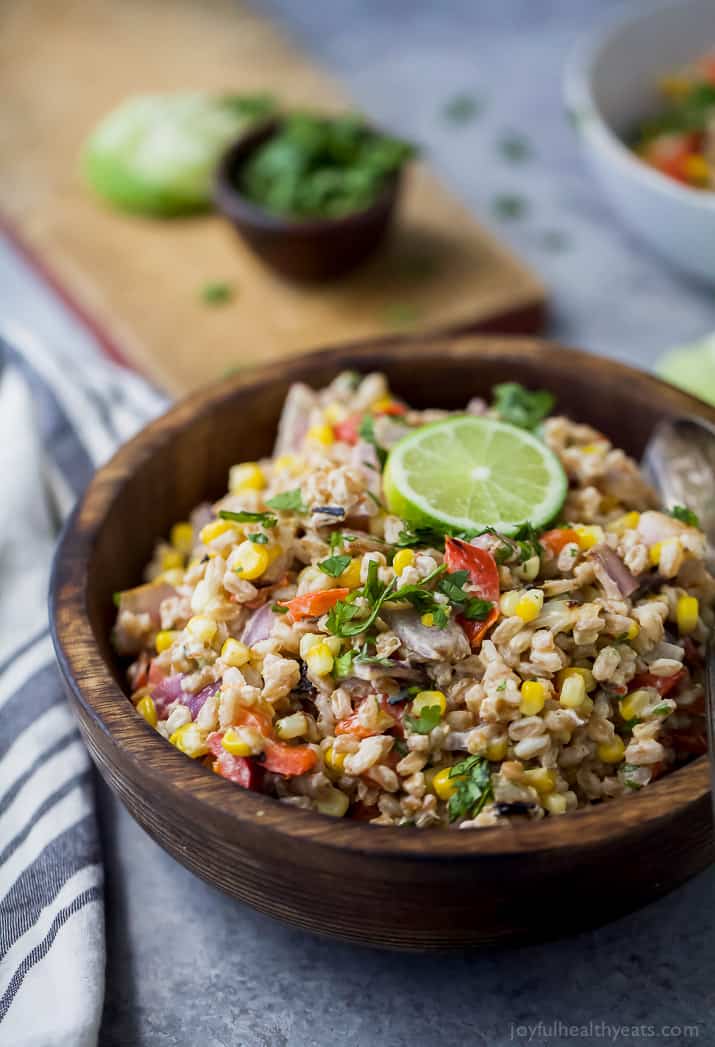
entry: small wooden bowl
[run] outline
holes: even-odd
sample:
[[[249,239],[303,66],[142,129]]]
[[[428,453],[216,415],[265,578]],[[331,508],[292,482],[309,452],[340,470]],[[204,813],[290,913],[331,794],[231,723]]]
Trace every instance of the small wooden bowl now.
[[[715,410],[654,378],[613,362],[537,340],[441,337],[349,346],[283,361],[196,393],[146,428],[97,473],[66,529],[56,556],[50,594],[54,642],[71,703],[86,743],[101,773],[140,824],[178,860],[201,877],[256,908],[302,928],[359,943],[403,949],[432,949],[551,937],[612,919],[661,895],[705,867],[713,858],[708,766],[704,756],[634,795],[559,818],[476,831],[419,830],[381,827],[304,812],[235,786],[175,751],[138,716],[128,702],[122,667],[108,639],[115,612],[112,593],[138,583],[155,541],[200,501],[223,494],[229,465],[269,454],[284,394],[295,379],[322,387],[342,369],[384,370],[396,392],[418,406],[462,407],[472,395],[487,395],[496,382],[513,379],[555,392],[559,409],[595,426],[637,457],[660,418],[691,413],[715,423]]]
[[[280,121],[271,121],[260,126],[239,139],[224,155],[217,169],[214,191],[215,207],[229,220],[258,256],[272,268],[293,279],[308,281],[324,281],[338,278],[356,267],[373,253],[384,239],[394,216],[401,183],[400,170],[388,180],[383,190],[370,207],[338,218],[307,220],[289,218],[271,213],[242,194],[238,187],[241,168],[253,152],[275,134],[280,126]]]

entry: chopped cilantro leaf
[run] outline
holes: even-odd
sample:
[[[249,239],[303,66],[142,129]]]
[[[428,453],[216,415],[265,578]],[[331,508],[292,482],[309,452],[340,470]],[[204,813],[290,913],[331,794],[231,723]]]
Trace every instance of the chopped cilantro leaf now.
[[[554,396],[546,390],[530,391],[520,384],[515,382],[500,383],[494,387],[494,406],[502,421],[527,430],[534,430],[552,410],[555,402]]]
[[[354,653],[352,649],[349,649],[334,659],[334,675],[339,679],[345,679],[351,675]]]
[[[404,720],[411,732],[423,735],[430,733],[435,726],[440,722],[442,714],[440,707],[436,705],[424,708],[416,718],[406,714]]]
[[[670,515],[676,519],[692,527],[699,528],[700,524],[697,514],[685,506],[675,505],[670,509]]]
[[[374,446],[380,466],[383,469],[387,458],[387,451],[378,444],[375,433],[374,422],[374,417],[368,413],[363,416],[358,431],[360,437],[366,442]]]
[[[248,540],[256,544],[267,544],[269,540],[268,536],[264,532],[260,532],[247,535]]]
[[[266,505],[275,510],[292,511],[299,513],[306,513],[308,508],[303,502],[301,492],[299,488],[281,493],[266,501]]]
[[[201,298],[205,303],[214,305],[229,303],[233,297],[233,288],[226,282],[215,281],[206,283],[201,289]]]
[[[260,523],[265,527],[272,528],[276,526],[277,521],[275,517],[268,513],[259,512],[239,511],[220,510],[218,514],[221,519],[242,523]]]
[[[347,568],[350,564],[352,559],[350,555],[334,555],[317,564],[322,572],[334,578],[338,578]]]
[[[289,608],[278,603],[274,603],[271,607],[272,613],[281,614],[288,614]]]
[[[493,796],[489,763],[483,756],[471,756],[453,765],[448,778],[456,780],[456,790],[449,799],[448,814],[450,822],[463,818],[474,818]]]

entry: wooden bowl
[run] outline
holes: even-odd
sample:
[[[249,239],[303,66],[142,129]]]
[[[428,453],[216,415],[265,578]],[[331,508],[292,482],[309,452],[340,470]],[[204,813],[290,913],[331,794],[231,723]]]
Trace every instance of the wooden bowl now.
[[[85,740],[102,775],[146,831],[188,869],[242,901],[299,927],[354,942],[404,949],[431,949],[550,937],[609,920],[650,901],[705,867],[713,858],[708,766],[704,757],[650,785],[639,794],[559,818],[470,832],[382,827],[300,811],[233,785],[175,751],[136,714],[128,702],[122,667],[108,640],[114,615],[113,592],[137,584],[155,541],[199,502],[224,493],[228,468],[237,460],[256,459],[270,453],[277,419],[289,383],[299,379],[321,387],[345,368],[385,370],[394,391],[416,405],[458,408],[500,381],[517,379],[529,386],[550,388],[558,397],[558,408],[595,426],[638,457],[655,423],[664,417],[691,413],[715,423],[715,410],[654,378],[613,362],[537,340],[444,337],[350,346],[283,361],[192,395],[141,432],[99,470],[65,530],[56,557],[50,596],[54,642],[70,700]]]
[[[228,219],[257,255],[268,265],[292,279],[308,281],[323,281],[338,278],[356,267],[370,256],[384,239],[394,216],[401,183],[401,171],[388,179],[382,192],[368,208],[335,218],[301,220],[273,214],[243,195],[237,186],[241,168],[255,150],[276,133],[280,126],[280,121],[271,121],[260,126],[240,138],[224,155],[218,166],[214,190],[214,200],[217,210]]]

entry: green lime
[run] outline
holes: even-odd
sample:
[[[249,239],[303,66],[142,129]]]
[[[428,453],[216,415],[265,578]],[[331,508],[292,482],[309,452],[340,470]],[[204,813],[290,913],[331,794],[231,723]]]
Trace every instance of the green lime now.
[[[165,217],[205,210],[210,206],[213,174],[221,152],[256,120],[263,118],[272,111],[273,101],[266,96],[215,96],[205,92],[182,92],[174,94],[141,95],[129,98],[103,118],[86,142],[83,153],[83,166],[86,179],[98,194],[122,210]]]
[[[715,405],[715,335],[710,335],[689,345],[673,349],[662,357],[656,364],[656,373],[661,377],[699,398]]]
[[[568,480],[558,459],[539,439],[527,431],[489,418],[470,416],[454,416],[419,428],[395,444],[388,458],[384,476],[385,497],[390,511],[414,525],[436,526],[446,530],[477,531],[489,526],[507,535],[514,533],[520,525],[528,521],[535,526],[543,526],[556,516],[564,501]]]

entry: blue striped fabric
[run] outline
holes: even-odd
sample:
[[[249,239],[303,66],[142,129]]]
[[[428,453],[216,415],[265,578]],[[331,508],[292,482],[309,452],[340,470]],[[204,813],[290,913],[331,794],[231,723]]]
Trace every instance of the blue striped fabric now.
[[[97,357],[68,358],[19,333],[11,346],[0,338],[0,467],[3,471],[4,496],[0,508],[0,1043],[21,1047],[95,1047],[104,991],[103,872],[95,812],[91,764],[67,708],[49,640],[45,593],[56,532],[97,465],[166,403],[139,378]]]

